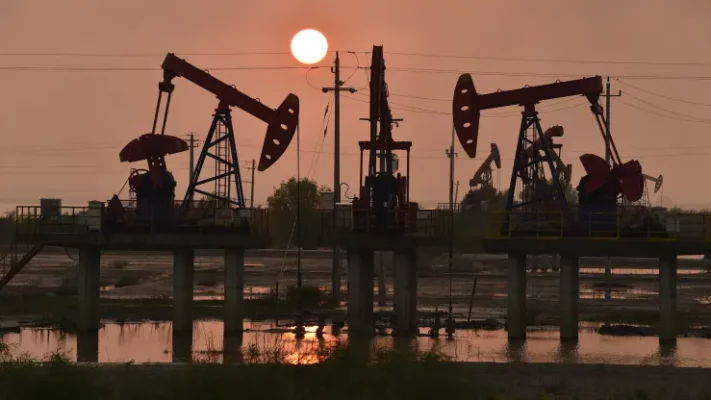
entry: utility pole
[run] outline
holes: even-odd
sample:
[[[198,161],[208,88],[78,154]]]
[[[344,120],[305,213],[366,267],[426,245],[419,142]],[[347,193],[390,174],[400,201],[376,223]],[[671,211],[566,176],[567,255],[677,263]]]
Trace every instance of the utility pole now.
[[[255,161],[253,158],[252,162],[251,171],[251,187],[250,204],[250,208],[254,209],[254,196],[255,176]]]
[[[189,146],[190,152],[189,157],[189,171],[190,177],[189,182],[191,182],[193,177],[194,171],[194,150],[197,146],[198,145],[198,141],[195,137],[195,133],[191,132],[188,136]]]
[[[606,89],[605,93],[606,101],[606,108],[605,106],[606,114],[606,128],[606,134],[605,143],[606,147],[605,152],[605,160],[609,165],[611,160],[610,137],[610,125],[611,103],[611,97],[621,97],[622,92],[618,90],[618,94],[611,94],[610,78],[608,75],[606,82]]]
[[[357,90],[354,88],[341,86],[345,83],[340,80],[340,65],[339,52],[336,52],[335,63],[331,70],[335,74],[334,87],[326,87],[322,88],[323,93],[334,92],[334,107],[335,111],[334,132],[334,203],[336,204],[341,201],[340,190],[340,108],[340,91],[347,91],[354,94]]]
[[[255,160],[253,159],[251,163],[251,168],[249,165],[245,167],[248,171],[251,171],[251,181],[244,181],[245,183],[249,183],[250,185],[250,208],[253,209],[254,207],[254,195],[255,173]]]
[[[334,76],[334,86],[322,88],[323,93],[334,92],[334,107],[335,111],[334,122],[334,184],[333,188],[334,192],[334,224],[335,226],[336,206],[341,201],[340,178],[340,92],[345,90],[351,93],[355,93],[357,89],[348,87],[343,87],[344,82],[340,81],[340,65],[339,52],[336,52],[334,67],[330,68]],[[333,262],[332,269],[332,296],[338,305],[340,290],[340,254],[337,239],[334,234]]]
[[[619,90],[617,94],[611,94],[610,78],[608,75],[606,82],[606,88],[605,92],[606,104],[605,111],[606,109],[605,125],[606,132],[605,143],[606,147],[605,152],[605,159],[608,164],[610,164],[611,158],[610,137],[611,139],[610,126],[611,104],[611,97],[619,97],[623,94]],[[612,262],[610,257],[607,257],[605,265],[605,277],[606,278],[608,285],[612,275]],[[605,290],[605,299],[608,300],[611,298],[610,290]]]
[[[454,151],[454,127],[452,133],[452,142],[449,149],[444,152],[450,160],[450,165],[449,188],[449,207],[450,211],[454,211],[454,168],[455,164],[454,159],[457,155]]]
[[[446,326],[447,337],[452,340],[455,330],[454,321],[452,315],[453,308],[452,301],[452,275],[454,256],[454,183],[454,160],[457,155],[454,151],[454,142],[455,130],[453,125],[452,130],[451,144],[449,149],[444,152],[450,160],[449,193],[450,232],[449,233],[449,292],[448,315]]]

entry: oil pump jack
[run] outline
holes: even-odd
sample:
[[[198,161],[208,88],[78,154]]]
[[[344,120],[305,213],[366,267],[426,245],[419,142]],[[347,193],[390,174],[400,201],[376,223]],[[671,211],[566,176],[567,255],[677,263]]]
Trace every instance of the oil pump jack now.
[[[268,127],[258,166],[258,171],[264,171],[276,162],[283,154],[292,140],[298,122],[299,100],[295,94],[289,94],[277,110],[269,108],[258,100],[247,95],[169,52],[162,63],[163,81],[159,83],[159,93],[152,131],[130,142],[120,153],[120,161],[125,162],[148,161],[148,170],[139,170],[131,174],[129,183],[136,194],[136,222],[147,221],[169,223],[175,222],[174,201],[175,180],[166,167],[165,156],[188,150],[188,145],[184,140],[165,134],[170,104],[174,87],[172,80],[177,77],[181,77],[214,94],[219,101],[180,210],[179,217],[184,218],[196,193],[202,194],[218,201],[221,206],[235,209],[244,208],[245,204],[237,155],[237,149],[231,115],[231,107],[236,107],[267,123]],[[109,203],[109,214],[118,220],[124,220],[125,210],[115,195]],[[212,193],[202,190],[201,186],[220,179],[226,179],[226,193]],[[200,179],[205,160],[209,157],[214,160],[217,168],[214,176]],[[167,94],[160,133],[156,133],[164,93]],[[227,154],[216,154],[210,151],[226,141],[228,145]],[[230,192],[231,180],[235,186],[234,197]]]
[[[481,110],[517,105],[523,107],[521,122],[506,206],[507,211],[520,209],[537,219],[541,203],[551,199],[558,203],[560,211],[567,214],[570,210],[560,180],[552,178],[550,186],[541,178],[548,167],[550,177],[559,177],[551,150],[550,140],[563,131],[551,129],[544,135],[536,109],[536,103],[547,100],[573,96],[585,96],[589,102],[603,137],[613,150],[613,163],[612,167],[597,155],[585,154],[579,158],[587,174],[578,185],[580,208],[580,214],[589,218],[592,212],[616,212],[617,199],[620,194],[629,200],[635,200],[641,198],[643,181],[641,167],[638,161],[634,160],[622,163],[611,136],[603,129],[605,123],[602,106],[598,103],[602,89],[602,79],[598,76],[538,86],[531,86],[518,89],[478,95],[470,74],[462,74],[458,80],[453,97],[453,121],[458,138],[468,156],[475,158],[480,115]],[[524,196],[519,203],[514,201],[517,180],[533,189],[524,191]],[[537,185],[546,185],[538,191]]]
[[[644,185],[643,198],[641,202],[646,206],[651,206],[651,204],[647,182],[651,182],[654,183],[654,187],[653,192],[654,194],[658,193],[662,186],[663,182],[663,177],[661,174],[656,178],[646,174],[643,174],[644,181]]]
[[[501,169],[501,159],[499,149],[495,143],[491,143],[491,152],[478,169],[470,180],[470,187],[473,189],[479,186],[492,186],[492,174],[493,170],[492,165],[495,165],[497,169]]]
[[[411,141],[393,141],[392,129],[395,124],[388,101],[388,90],[385,78],[385,65],[382,46],[374,46],[372,53],[370,88],[370,110],[369,114],[370,134],[369,141],[359,141],[360,153],[360,198],[353,199],[353,208],[356,230],[370,232],[401,231],[414,221],[417,204],[410,202],[408,176],[395,175],[395,159],[393,151],[407,151],[407,173],[409,177]],[[368,151],[367,174],[363,177],[363,152]]]

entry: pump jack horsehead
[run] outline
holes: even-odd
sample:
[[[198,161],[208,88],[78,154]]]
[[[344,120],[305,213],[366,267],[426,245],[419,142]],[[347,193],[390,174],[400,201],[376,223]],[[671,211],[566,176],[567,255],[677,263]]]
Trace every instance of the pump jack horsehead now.
[[[549,129],[544,135],[535,106],[541,101],[572,96],[586,96],[606,144],[609,143],[613,154],[613,164],[609,165],[604,159],[592,154],[584,154],[580,158],[586,173],[578,186],[581,208],[587,200],[598,208],[615,208],[619,194],[631,201],[637,201],[642,195],[643,181],[641,166],[637,160],[622,163],[613,140],[604,129],[605,123],[602,106],[598,103],[602,90],[602,79],[598,76],[550,84],[484,94],[477,94],[471,75],[465,74],[458,79],[453,98],[453,121],[458,138],[468,156],[473,159],[476,155],[477,141],[481,110],[517,105],[523,107],[522,118],[506,204],[507,212],[519,208],[536,212],[537,204],[548,199],[555,199],[564,213],[569,210],[560,179],[551,179],[552,185],[540,179],[546,167],[550,177],[560,177],[552,151],[552,138],[563,134],[561,127]],[[545,188],[523,191],[529,194],[518,202],[514,202],[516,184],[519,179],[524,185],[546,185]],[[533,128],[533,136],[528,132]]]
[[[169,52],[162,65],[164,80],[159,83],[159,93],[152,130],[127,144],[120,153],[120,161],[125,162],[148,161],[148,170],[137,171],[129,179],[129,183],[136,193],[136,219],[154,222],[173,223],[176,216],[174,209],[174,198],[175,180],[166,167],[165,156],[185,151],[189,148],[185,140],[164,134],[174,86],[173,78],[181,77],[215,95],[218,102],[213,118],[178,216],[183,219],[196,193],[212,198],[224,206],[234,209],[246,208],[237,154],[237,149],[231,115],[231,108],[236,107],[267,123],[267,130],[258,166],[258,171],[264,171],[275,163],[285,152],[293,138],[298,123],[299,100],[296,95],[290,93],[276,110],[269,108],[258,100],[243,93],[233,86],[223,82],[204,71]],[[109,214],[121,221],[125,211],[115,195],[109,204]],[[200,180],[204,162],[208,157],[214,160],[216,165],[216,175]],[[221,178],[225,180],[225,193],[211,193],[200,188],[204,184],[213,183]],[[164,93],[168,94],[163,112],[162,125],[158,133],[157,128]],[[222,142],[225,154],[210,152]],[[230,192],[234,183],[234,193]]]

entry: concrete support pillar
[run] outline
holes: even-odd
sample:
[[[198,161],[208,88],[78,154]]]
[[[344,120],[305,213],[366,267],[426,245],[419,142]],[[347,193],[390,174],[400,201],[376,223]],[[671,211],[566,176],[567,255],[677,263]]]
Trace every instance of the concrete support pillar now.
[[[575,256],[563,255],[561,259],[560,284],[560,339],[563,341],[578,341],[578,313],[579,291],[579,257]]]
[[[398,334],[413,334],[417,332],[417,253],[413,252],[395,254],[394,267],[394,306],[396,322],[395,328]]]
[[[100,249],[93,247],[85,247],[80,249],[79,255],[78,278],[78,319],[77,323],[79,332],[89,332],[98,330],[100,321],[98,308],[99,304],[99,294],[100,288],[99,284],[100,264]]]
[[[243,357],[241,349],[243,342],[243,334],[241,331],[233,334],[224,336],[223,343],[223,364],[238,364],[243,362]]]
[[[380,251],[375,253],[375,270],[377,275],[378,289],[378,306],[385,306],[387,299],[387,289],[386,280],[387,270],[392,268],[394,254],[391,252]]]
[[[192,328],[185,331],[177,331],[173,328],[172,335],[172,363],[185,362],[190,363],[192,360],[192,349],[193,333]]]
[[[244,311],[244,301],[243,297],[244,287],[244,249],[239,248],[225,249],[224,268],[224,329],[225,335],[237,332],[242,331],[243,327]]]
[[[350,333],[363,334],[368,334],[372,333],[373,327],[373,264],[374,257],[373,252],[363,251],[360,252],[348,251],[348,285],[349,289],[348,308],[348,328]]]
[[[98,341],[99,343],[98,330],[93,332],[89,332],[79,333],[77,336],[77,362],[86,362],[95,363],[99,361],[99,348]]]
[[[194,249],[179,249],[174,251],[173,274],[173,305],[174,309],[173,328],[173,332],[192,332],[193,317],[192,314],[192,308],[194,281]]]
[[[509,253],[508,258],[508,313],[507,317],[508,335],[508,340],[522,340],[526,338],[526,255],[521,253]]]
[[[677,318],[676,314],[677,302],[677,262],[676,255],[660,257],[659,262],[659,299],[660,315],[659,338],[660,342],[672,342],[676,340],[677,332]]]

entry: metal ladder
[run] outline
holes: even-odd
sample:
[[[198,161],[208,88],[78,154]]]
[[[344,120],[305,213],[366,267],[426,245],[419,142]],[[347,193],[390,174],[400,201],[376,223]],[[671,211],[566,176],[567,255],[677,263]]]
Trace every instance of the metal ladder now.
[[[8,252],[0,255],[0,291],[5,287],[10,280],[26,265],[41,251],[45,244],[13,244]]]

